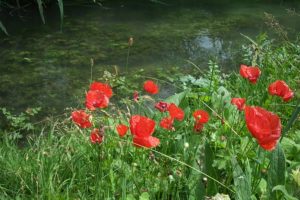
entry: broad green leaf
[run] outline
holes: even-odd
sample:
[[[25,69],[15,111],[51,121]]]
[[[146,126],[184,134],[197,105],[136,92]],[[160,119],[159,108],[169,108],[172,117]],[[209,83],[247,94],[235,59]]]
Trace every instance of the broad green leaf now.
[[[126,196],[126,200],[136,200],[133,194],[130,194]]]
[[[7,36],[8,34],[8,33],[5,27],[0,20],[0,28]]]
[[[246,200],[251,199],[251,183],[248,182],[249,180],[239,165],[235,157],[234,156],[231,160],[232,164],[233,172],[234,186],[235,184],[236,199],[241,200]]]
[[[205,173],[214,178],[216,178],[216,172],[214,168],[211,166],[213,166],[214,156],[213,152],[208,142],[205,145]],[[206,191],[206,195],[209,196],[215,195],[218,191],[217,185],[216,184],[214,180],[208,179],[207,184]]]
[[[43,1],[41,0],[37,0],[39,12],[42,20],[45,25],[45,21],[43,9]]]
[[[277,199],[276,194],[277,193],[272,191],[273,187],[277,186],[278,185],[285,185],[285,173],[286,167],[285,156],[280,144],[278,144],[275,150],[273,150],[270,156],[270,167],[268,173],[268,189],[270,197],[270,199]]]
[[[292,176],[294,180],[300,188],[300,168],[296,169],[298,170],[292,170]]]
[[[279,185],[275,186],[272,190],[273,191],[281,191],[283,193],[286,200],[298,200],[298,199],[294,197],[289,194],[288,193],[284,185]]]
[[[174,103],[178,106],[185,97],[186,95],[190,90],[186,90],[182,92],[171,96],[166,99],[165,98],[165,102],[172,103]]]

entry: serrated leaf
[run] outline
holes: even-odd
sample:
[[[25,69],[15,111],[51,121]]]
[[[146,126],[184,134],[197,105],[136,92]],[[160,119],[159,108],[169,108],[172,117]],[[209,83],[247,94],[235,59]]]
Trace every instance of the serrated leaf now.
[[[273,187],[277,186],[278,185],[285,185],[285,175],[286,165],[285,156],[280,144],[278,144],[275,150],[273,150],[270,156],[270,167],[268,173],[268,187],[270,198],[271,199],[277,199],[276,196],[276,192],[274,192],[272,191]]]
[[[235,188],[236,194],[236,199],[242,200],[246,200],[251,199],[251,183],[248,182],[249,179],[248,179],[243,171],[239,165],[235,157],[234,157],[231,159],[233,171],[233,176]]]
[[[288,193],[284,185],[279,185],[275,186],[272,190],[273,191],[281,191],[283,193],[286,200],[298,200],[298,199],[294,197],[289,194]]]
[[[140,195],[139,200],[149,200],[150,199],[150,195],[146,192],[144,192]]]

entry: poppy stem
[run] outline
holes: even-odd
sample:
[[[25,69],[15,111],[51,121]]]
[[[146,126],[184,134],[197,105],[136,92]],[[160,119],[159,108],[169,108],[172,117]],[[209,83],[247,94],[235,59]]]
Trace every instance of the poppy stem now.
[[[280,142],[283,138],[287,133],[292,126],[293,124],[296,120],[300,112],[300,98],[297,103],[297,106],[294,111],[292,115],[284,129],[283,128],[282,135],[280,140]]]
[[[130,46],[128,46],[127,54],[126,61],[126,65],[125,70],[126,68],[126,73],[128,73],[128,66],[130,51]]]

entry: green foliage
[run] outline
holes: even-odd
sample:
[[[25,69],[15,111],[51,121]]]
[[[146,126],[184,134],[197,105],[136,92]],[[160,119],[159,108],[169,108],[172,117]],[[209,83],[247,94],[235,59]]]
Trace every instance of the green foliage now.
[[[8,134],[8,138],[13,139],[19,139],[23,137],[26,133],[34,130],[34,126],[31,120],[35,115],[37,115],[40,110],[40,108],[31,108],[27,109],[25,113],[21,112],[18,116],[13,114],[5,108],[0,108],[0,110],[3,114],[3,118],[2,123],[5,130],[2,134]]]

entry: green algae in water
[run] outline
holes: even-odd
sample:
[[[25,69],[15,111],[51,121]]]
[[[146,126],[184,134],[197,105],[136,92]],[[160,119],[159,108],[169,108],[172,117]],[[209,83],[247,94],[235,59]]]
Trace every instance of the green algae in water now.
[[[111,4],[112,8],[108,10],[103,10],[98,7],[94,8],[74,7],[70,10],[66,7],[63,32],[60,31],[60,21],[51,21],[51,16],[46,18],[47,24],[42,26],[39,22],[26,28],[26,23],[21,24],[25,27],[19,30],[10,30],[11,36],[0,40],[0,67],[1,71],[0,80],[0,107],[7,107],[22,111],[28,107],[36,107],[40,106],[46,111],[61,113],[65,107],[73,106],[78,107],[83,106],[84,93],[90,83],[90,59],[94,58],[95,64],[93,71],[94,79],[99,79],[103,74],[104,70],[112,71],[115,64],[123,74],[125,70],[127,51],[127,42],[129,37],[134,37],[134,44],[130,50],[128,79],[140,69],[145,68],[144,75],[158,77],[163,71],[171,71],[174,66],[181,72],[188,72],[191,67],[185,60],[191,60],[202,68],[206,67],[209,59],[217,60],[223,70],[231,70],[240,63],[239,53],[242,45],[245,41],[239,34],[243,33],[252,37],[267,30],[263,20],[264,11],[270,12],[284,20],[286,27],[290,22],[295,30],[300,30],[299,25],[295,26],[295,18],[286,15],[285,7],[274,4],[259,4],[233,3],[220,7],[216,4],[212,6],[199,3],[192,6],[167,6],[157,5],[150,7],[137,7],[131,6],[119,7],[119,4]]]

